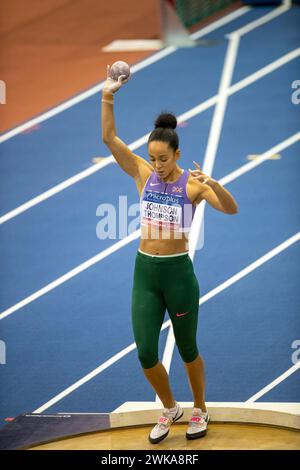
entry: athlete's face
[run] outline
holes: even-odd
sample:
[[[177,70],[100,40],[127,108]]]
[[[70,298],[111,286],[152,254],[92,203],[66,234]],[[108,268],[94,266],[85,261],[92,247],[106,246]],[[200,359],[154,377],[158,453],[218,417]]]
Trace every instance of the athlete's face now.
[[[148,146],[149,160],[154,169],[158,175],[162,178],[166,178],[173,171],[176,166],[176,162],[181,154],[179,149],[175,151],[165,142],[157,141],[151,141]]]

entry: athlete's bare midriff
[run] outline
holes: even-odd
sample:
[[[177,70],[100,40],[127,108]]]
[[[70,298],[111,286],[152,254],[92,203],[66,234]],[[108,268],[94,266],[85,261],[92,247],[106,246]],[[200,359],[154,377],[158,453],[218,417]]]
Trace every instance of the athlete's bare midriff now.
[[[188,252],[188,247],[187,249],[186,243],[178,243],[178,241],[171,243],[170,241],[148,240],[145,244],[145,240],[141,239],[140,244],[140,250],[151,255],[168,255],[180,253]]]
[[[140,248],[143,252],[155,255],[167,255],[179,253],[188,252],[188,241],[187,234],[182,233],[164,232],[160,229],[153,230],[153,228],[141,226],[141,231]]]

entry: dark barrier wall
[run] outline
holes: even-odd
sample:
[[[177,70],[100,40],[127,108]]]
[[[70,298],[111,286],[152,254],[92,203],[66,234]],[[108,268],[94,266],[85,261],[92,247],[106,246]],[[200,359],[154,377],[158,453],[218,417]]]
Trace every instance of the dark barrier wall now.
[[[273,6],[279,5],[284,2],[281,1],[267,0],[262,1],[264,0],[245,0],[241,3],[248,5],[271,5],[269,6],[275,5]]]
[[[225,8],[240,3],[235,0],[165,0],[170,3],[174,6],[174,7],[183,24],[187,27],[190,27],[207,17],[216,13]]]
[[[272,6],[272,5],[276,6],[284,3],[283,1],[265,0],[242,0],[242,3],[248,5],[268,5]],[[296,5],[300,5],[300,0],[293,0],[293,2],[292,3]]]

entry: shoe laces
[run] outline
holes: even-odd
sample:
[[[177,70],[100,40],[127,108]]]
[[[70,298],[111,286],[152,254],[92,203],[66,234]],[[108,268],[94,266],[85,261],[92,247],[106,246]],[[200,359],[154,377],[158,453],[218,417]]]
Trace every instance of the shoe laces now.
[[[170,409],[166,408],[165,408],[163,412],[163,416],[168,418],[169,420],[170,418],[170,421],[174,420],[175,417],[178,411],[178,405],[177,402],[174,408],[174,411],[170,411]]]

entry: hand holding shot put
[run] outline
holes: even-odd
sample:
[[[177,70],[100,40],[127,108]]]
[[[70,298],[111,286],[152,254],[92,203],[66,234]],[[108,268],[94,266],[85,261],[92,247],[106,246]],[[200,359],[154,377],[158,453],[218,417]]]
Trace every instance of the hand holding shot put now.
[[[131,76],[130,67],[126,62],[121,61],[117,61],[111,66],[107,64],[107,78],[103,88],[103,94],[113,94],[119,90],[121,86],[128,82]]]

